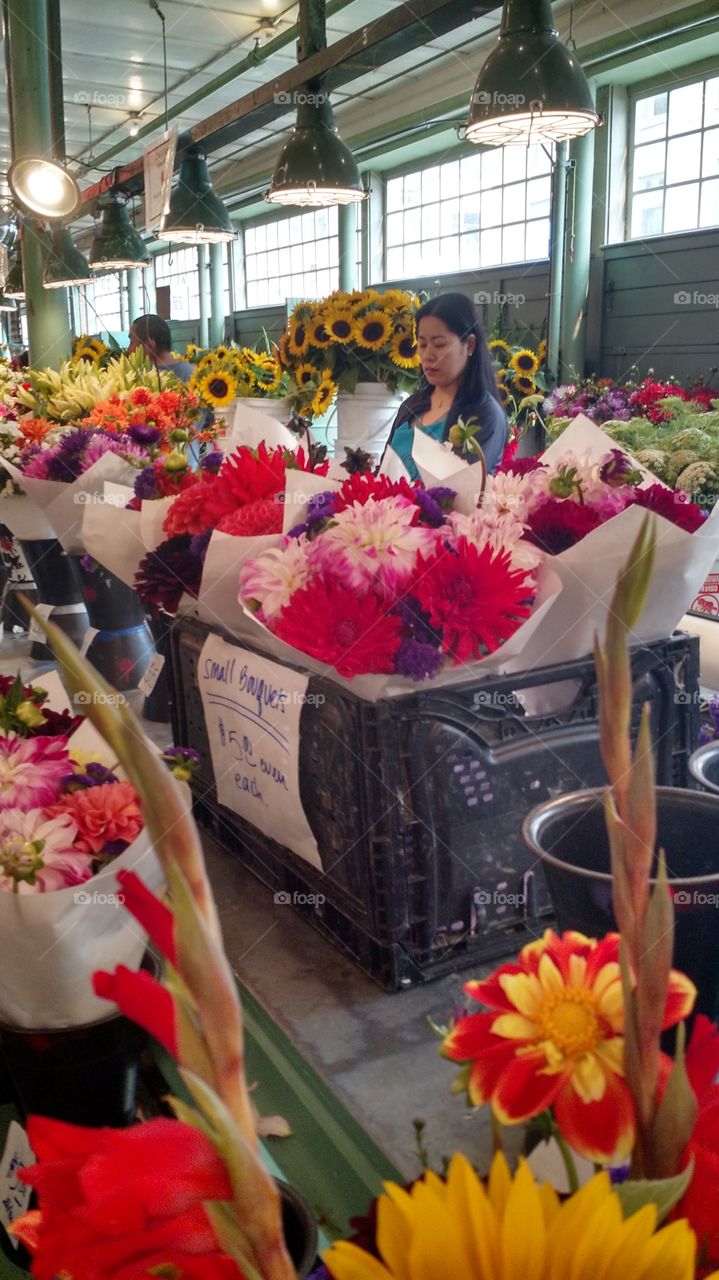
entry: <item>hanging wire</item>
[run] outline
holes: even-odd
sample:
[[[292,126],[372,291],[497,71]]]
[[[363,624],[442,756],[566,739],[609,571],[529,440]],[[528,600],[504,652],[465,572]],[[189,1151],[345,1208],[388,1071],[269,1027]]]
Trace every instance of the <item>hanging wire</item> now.
[[[570,0],[569,21],[569,29],[567,43],[572,50],[576,52],[576,42],[574,38],[573,31],[574,5],[574,0]]]
[[[166,45],[166,19],[159,7],[158,0],[149,0],[149,4],[151,8],[157,15],[161,21],[162,27],[163,65],[164,91],[164,100],[165,130],[167,133],[169,126],[168,93],[167,43]]]

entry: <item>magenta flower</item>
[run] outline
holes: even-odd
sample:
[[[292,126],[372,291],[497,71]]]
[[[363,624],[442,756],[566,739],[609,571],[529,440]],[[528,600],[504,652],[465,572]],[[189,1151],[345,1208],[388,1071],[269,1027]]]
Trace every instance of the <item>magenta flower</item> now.
[[[0,738],[0,811],[15,808],[25,811],[52,803],[58,798],[62,781],[71,771],[67,743],[64,738],[40,736],[24,739],[10,736]]]
[[[6,809],[0,815],[0,890],[24,894],[47,892],[79,884],[92,876],[92,856],[78,851],[74,846],[77,830],[75,821],[67,814],[49,818],[42,809],[37,808],[24,812],[18,809]]]

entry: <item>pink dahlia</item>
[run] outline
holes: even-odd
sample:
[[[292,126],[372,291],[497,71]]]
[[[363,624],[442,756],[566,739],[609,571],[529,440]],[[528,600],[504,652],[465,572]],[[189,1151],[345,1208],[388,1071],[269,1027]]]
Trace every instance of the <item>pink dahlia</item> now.
[[[402,495],[371,501],[362,506],[356,503],[334,515],[330,526],[312,543],[311,560],[331,573],[353,590],[378,588],[388,596],[400,592],[413,572],[419,554],[432,554],[437,542],[437,531],[418,524],[418,510],[415,504]]]
[[[24,739],[12,737],[0,737],[0,810],[17,808],[26,811],[33,808],[50,804],[59,797],[61,781],[72,771],[69,763],[68,746],[64,738],[41,736]]]
[[[51,809],[52,815],[67,814],[74,820],[78,827],[77,847],[85,852],[96,854],[119,842],[128,845],[138,837],[144,825],[137,794],[131,783],[122,781],[88,788],[64,795]]]
[[[305,536],[289,540],[284,548],[272,548],[245,563],[240,572],[240,598],[252,606],[257,606],[263,620],[268,621],[276,617],[289,602],[294,592],[306,584],[309,573],[308,551],[310,547]]]
[[[92,857],[78,850],[76,845],[77,827],[70,815],[62,814],[50,818],[41,807],[24,812],[19,809],[6,809],[0,815],[0,890],[17,892],[23,894],[47,892],[82,883],[92,875]]]

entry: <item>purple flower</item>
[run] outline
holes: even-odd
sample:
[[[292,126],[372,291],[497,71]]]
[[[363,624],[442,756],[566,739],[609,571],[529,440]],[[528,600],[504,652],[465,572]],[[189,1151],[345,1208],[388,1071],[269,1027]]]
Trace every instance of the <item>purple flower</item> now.
[[[103,765],[97,762],[91,762],[86,766],[84,771],[67,775],[63,780],[62,784],[64,789],[70,792],[116,782],[120,779],[113,772]]]
[[[173,746],[165,749],[162,755],[161,759],[172,761],[179,760],[186,762],[200,763],[201,756],[195,749],[184,747]]]
[[[719,695],[714,694],[711,698],[707,708],[707,712],[710,722],[702,725],[699,734],[699,745],[704,745],[719,740]]]
[[[411,595],[397,602],[395,606],[393,612],[402,618],[409,633],[409,637],[422,644],[431,645],[435,647],[439,646],[441,637],[431,626],[429,616],[422,609],[417,599]]]
[[[144,500],[154,499],[160,496],[156,472],[152,466],[139,472],[134,481],[134,492],[137,499]]]
[[[224,454],[218,450],[213,450],[203,456],[200,460],[200,469],[212,472],[216,474],[219,470],[224,460]]]
[[[209,529],[192,536],[189,544],[191,554],[199,560],[202,565],[204,565],[204,561],[213,530]]]
[[[98,568],[98,562],[93,557],[88,554],[84,554],[80,559],[80,565],[85,572],[92,573]]]
[[[423,522],[431,527],[439,527],[445,523],[446,512],[452,510],[456,494],[453,490],[437,486],[427,490],[417,489],[415,495]]]
[[[641,481],[641,474],[632,464],[628,456],[621,450],[617,448],[612,448],[608,460],[602,465],[600,472],[600,478],[602,482],[613,488],[617,488],[627,485],[638,485]]]
[[[412,638],[407,638],[401,643],[395,658],[395,671],[399,674],[418,681],[434,677],[442,667],[443,658],[439,649],[432,644],[424,643]]]
[[[145,446],[149,446],[160,440],[162,434],[159,428],[149,423],[138,422],[129,426],[127,433],[130,438],[134,443]]]

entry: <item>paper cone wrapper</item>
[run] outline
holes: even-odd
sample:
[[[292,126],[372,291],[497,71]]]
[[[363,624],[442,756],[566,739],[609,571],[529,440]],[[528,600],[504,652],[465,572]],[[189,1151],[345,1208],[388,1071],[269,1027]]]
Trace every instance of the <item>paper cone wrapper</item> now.
[[[14,537],[21,541],[54,540],[56,536],[54,530],[41,508],[27,495],[10,495],[0,500],[0,522],[9,528]]]
[[[147,935],[123,906],[116,876],[119,869],[136,870],[151,891],[162,893],[164,877],[145,830],[127,850],[86,883],[53,892],[33,894],[0,893],[0,1021],[24,1028],[59,1028],[80,1025],[110,1016],[115,1006],[93,995],[92,975],[97,969],[111,970],[120,964],[138,970],[146,947]]]
[[[296,452],[302,442],[282,422],[260,411],[244,405],[241,399],[237,403],[231,426],[226,436],[216,443],[224,454],[231,453],[243,445],[253,448],[264,442],[268,449],[278,445]]]
[[[105,501],[85,503],[82,530],[82,539],[86,552],[130,587],[134,588],[136,574],[142,559],[168,537],[162,529],[162,524],[174,497],[143,502],[140,511],[126,509],[124,495],[132,492],[124,489],[122,505],[116,506],[107,501],[120,486],[105,485]]]
[[[8,471],[37,505],[41,508],[66,552],[73,555],[81,555],[85,553],[82,535],[84,508],[98,499],[104,505],[104,485],[106,481],[121,485],[131,486],[138,470],[115,454],[105,454],[74,482],[66,483],[25,476],[10,464],[5,464]]]
[[[220,532],[214,531],[209,543],[204,565],[199,595],[190,610],[192,614],[213,627],[242,637],[247,629],[247,612],[239,602],[239,572],[245,561],[270,548],[280,546],[283,535],[276,534],[253,537],[238,537]]]

